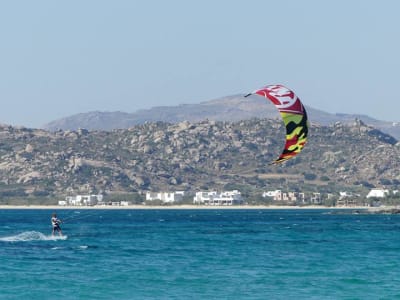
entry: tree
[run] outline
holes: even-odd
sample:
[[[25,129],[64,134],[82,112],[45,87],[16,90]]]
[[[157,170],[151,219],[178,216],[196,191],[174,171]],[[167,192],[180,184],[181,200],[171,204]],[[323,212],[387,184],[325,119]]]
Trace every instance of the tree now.
[[[303,173],[304,179],[307,180],[312,181],[316,179],[317,177],[317,175],[313,173]]]

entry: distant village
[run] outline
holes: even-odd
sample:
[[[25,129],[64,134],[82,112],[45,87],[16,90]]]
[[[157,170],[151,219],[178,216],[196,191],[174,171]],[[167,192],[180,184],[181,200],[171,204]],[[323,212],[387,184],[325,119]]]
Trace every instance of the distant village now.
[[[197,192],[193,195],[187,195],[186,191],[162,192],[145,192],[144,197],[143,205],[172,205],[189,204],[188,202],[183,203],[183,199],[193,196],[193,199],[190,204],[204,206],[224,206],[249,205],[239,190],[221,191],[201,191]],[[360,206],[360,195],[345,191],[341,192],[337,195],[330,193],[323,194],[318,192],[310,193],[295,192],[291,191],[287,192],[280,190],[271,190],[262,193],[262,197],[266,203],[274,205],[297,205],[301,206],[314,205],[323,205],[325,200],[333,200],[334,206],[339,207],[345,207]],[[95,195],[83,195],[67,196],[65,199],[58,202],[58,206],[129,206],[133,204],[129,200],[119,201],[107,201],[105,196],[101,194]],[[380,206],[380,199],[384,199],[390,195],[396,195],[398,191],[390,191],[387,189],[371,189],[364,199],[373,199],[375,201],[365,201],[362,205],[369,206]]]

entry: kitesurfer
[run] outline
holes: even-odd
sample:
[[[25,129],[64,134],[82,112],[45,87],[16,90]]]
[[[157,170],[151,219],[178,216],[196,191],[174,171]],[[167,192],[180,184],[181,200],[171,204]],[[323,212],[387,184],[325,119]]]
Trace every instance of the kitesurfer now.
[[[56,231],[58,232],[61,237],[62,235],[62,231],[60,225],[62,223],[61,220],[58,219],[56,213],[53,213],[52,216],[51,220],[52,226],[52,233],[53,237]]]

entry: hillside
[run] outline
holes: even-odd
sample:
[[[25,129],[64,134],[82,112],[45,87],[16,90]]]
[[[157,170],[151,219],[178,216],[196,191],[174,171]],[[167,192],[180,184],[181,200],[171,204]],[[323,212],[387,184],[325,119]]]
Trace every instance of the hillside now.
[[[44,129],[54,131],[59,129],[66,130],[75,130],[82,128],[93,130],[102,130],[125,129],[148,122],[161,122],[178,123],[187,120],[193,123],[205,120],[222,121],[233,121],[246,120],[254,118],[278,118],[278,112],[274,106],[260,97],[254,96],[245,98],[241,95],[235,95],[195,104],[190,104],[175,106],[169,106],[157,107],[132,113],[114,112],[100,112],[98,111],[79,114],[51,122],[43,126]],[[312,122],[324,125],[329,125],[339,122],[348,124],[353,122],[356,118],[388,134],[400,139],[400,125],[392,122],[380,121],[364,115],[340,114],[332,114],[306,106],[309,118]]]
[[[247,121],[229,122],[203,121],[194,123],[184,122],[173,124],[161,122],[138,125],[131,128],[108,131],[90,131],[84,130],[51,132],[37,129],[17,128],[6,126],[0,127],[0,199],[19,196],[63,197],[67,194],[97,192],[115,193],[154,190],[185,190],[239,188],[251,191],[280,188],[305,189],[317,191],[335,191],[345,188],[369,188],[375,186],[400,187],[400,147],[395,139],[357,120],[349,125],[338,123],[332,126],[313,125],[310,131],[309,142],[299,156],[281,165],[276,166],[269,163],[282,151],[284,136],[284,126],[276,119],[252,119]]]

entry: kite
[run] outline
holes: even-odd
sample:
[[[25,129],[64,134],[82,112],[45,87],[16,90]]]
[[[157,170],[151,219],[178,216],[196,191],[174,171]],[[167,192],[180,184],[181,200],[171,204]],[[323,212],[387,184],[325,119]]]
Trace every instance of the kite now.
[[[293,91],[282,85],[276,84],[278,85],[268,85],[244,96],[247,97],[254,94],[262,96],[271,101],[279,111],[286,128],[286,141],[282,154],[271,164],[277,164],[286,161],[300,153],[307,141],[308,129],[308,120],[306,111],[300,100]]]

